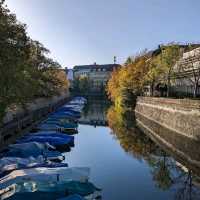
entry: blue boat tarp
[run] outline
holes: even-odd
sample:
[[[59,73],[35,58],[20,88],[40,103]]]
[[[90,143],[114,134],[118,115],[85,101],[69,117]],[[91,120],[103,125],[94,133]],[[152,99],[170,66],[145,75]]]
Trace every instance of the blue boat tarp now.
[[[64,184],[72,181],[78,181],[87,182],[87,181],[89,177],[90,169],[86,167],[70,167],[72,168],[66,167],[49,168],[45,167],[41,167],[37,168],[25,169],[20,170],[16,170],[12,172],[6,176],[0,179],[0,190],[1,190],[5,189],[11,185],[16,184],[20,184],[20,183],[28,181],[33,182],[42,182],[48,184],[51,188],[51,184],[48,183],[50,183],[54,184],[55,183],[60,184]],[[38,190],[37,186],[35,189]],[[45,189],[46,191],[46,186]]]
[[[59,160],[61,159],[62,161],[62,157],[63,157],[61,153],[57,151],[42,150],[44,151],[33,149],[32,151],[28,151],[24,149],[16,148],[17,149],[13,148],[15,149],[8,149],[10,150],[3,155],[6,157],[12,157],[29,158],[31,156],[35,158],[37,158],[39,156],[43,156],[45,159],[50,160],[58,159]]]
[[[66,118],[58,118],[52,117],[54,118],[50,117],[46,120],[42,122],[55,122],[65,124],[76,124],[78,123],[74,120],[73,120]]]
[[[22,139],[28,138],[41,137],[59,137],[65,139],[69,139],[73,141],[74,141],[74,137],[73,136],[65,135],[67,134],[58,133],[54,132],[56,133],[50,132],[51,133],[45,132],[37,132],[37,133],[29,135],[24,136]]]
[[[45,128],[52,129],[50,128],[55,129],[59,129],[60,127],[60,126],[53,124],[45,124],[43,123],[39,125],[38,124],[37,128]]]
[[[45,125],[50,126],[50,128],[52,124],[53,129],[55,125],[55,128],[77,128],[78,126],[78,124],[74,123],[66,123],[59,121],[56,120],[52,121],[46,121],[41,124],[42,126]]]
[[[10,185],[15,185],[15,189],[14,191],[18,193],[33,192],[49,192],[53,193],[56,192],[60,192],[63,196],[64,194],[63,192],[67,191],[68,195],[64,197],[60,199],[82,200],[89,199],[93,200],[100,194],[100,190],[96,188],[93,184],[86,181],[82,182],[78,181],[70,181],[71,177],[71,180],[81,178],[85,178],[85,176],[76,172],[72,171],[72,174],[68,174],[68,176],[63,177],[66,180],[60,181],[51,181],[51,177],[45,179],[45,177],[40,177],[39,178],[39,174],[30,169],[25,169],[24,172],[24,179],[22,176],[22,178],[27,181],[23,182],[22,182],[20,177],[17,179],[11,180],[9,185],[9,182],[4,180],[2,181],[5,186],[1,189],[5,191],[5,192],[9,191],[7,190]],[[62,170],[62,171],[68,173],[67,168]],[[89,195],[95,198],[87,198]],[[60,173],[60,177],[62,180],[62,173],[61,175]],[[59,173],[61,170],[57,170],[59,175]],[[15,171],[11,174],[15,175]],[[38,176],[38,177],[33,177],[33,175]],[[51,169],[53,170],[56,172],[56,169]],[[19,170],[18,173],[23,171]],[[42,169],[43,168],[38,169],[41,171]],[[53,178],[57,180],[57,177]],[[49,181],[45,181],[46,179],[48,180],[49,178]],[[51,173],[53,175],[56,173]],[[69,167],[68,169],[71,171]],[[2,193],[4,192],[0,190]],[[48,170],[50,170],[49,167]],[[9,179],[9,174],[8,177]]]
[[[74,138],[68,138],[52,137],[49,136],[47,137],[40,136],[42,137],[37,136],[39,137],[33,137],[25,138],[17,141],[19,142],[16,143],[21,144],[19,143],[35,142],[44,143],[48,142],[51,145],[56,146],[69,145],[73,145],[74,141]]]
[[[76,122],[77,117],[74,116],[61,113],[55,113],[51,115],[50,114],[49,119],[64,119],[75,120]]]
[[[69,118],[67,117],[75,118],[79,118],[80,116],[81,115],[76,115],[68,111],[69,112],[63,112],[65,111],[61,112],[57,112],[49,116],[52,117],[50,116],[60,117],[64,117]]]
[[[67,111],[64,110],[56,112],[56,114],[59,113],[63,114],[61,113],[66,114],[67,114],[78,117],[82,115],[80,114],[82,113],[69,110],[65,110]]]
[[[68,167],[68,164],[66,163],[61,163],[47,162],[44,158],[43,156],[38,156],[37,158],[31,157],[26,158],[14,157],[5,157],[1,159],[0,160],[0,176],[5,174],[6,173],[10,172],[14,170],[24,169],[40,167],[56,168],[57,167]]]
[[[38,129],[52,130],[65,129],[76,129],[78,127],[77,124],[71,124],[63,125],[59,125],[51,123],[52,124],[45,123],[43,123],[37,126]]]
[[[76,194],[75,195],[71,195],[63,198],[59,198],[58,200],[84,200],[86,199],[81,196]]]
[[[82,112],[84,106],[80,105],[82,106],[77,105],[73,105],[67,104],[69,105],[65,105],[64,108],[71,109],[73,109],[75,111]]]
[[[50,116],[49,117],[47,120],[48,121],[58,120],[57,121],[67,120],[71,121],[76,122],[76,120],[72,118],[67,117],[63,116],[65,117],[61,116],[52,115]]]
[[[76,109],[70,108],[62,108],[57,111],[59,112],[69,112],[76,115],[80,115],[82,113],[79,111],[74,110]],[[57,112],[56,111],[56,113],[57,113]]]
[[[35,158],[31,156],[32,157],[27,158],[13,157],[4,157],[0,159],[0,171],[1,175],[2,173],[18,169],[23,168],[28,166],[32,166],[36,164],[43,164],[45,161],[43,157],[44,156],[39,156],[36,158]]]
[[[55,119],[50,118],[42,122],[44,124],[56,124],[60,126],[65,125],[72,125],[77,126],[77,123],[71,120],[71,121],[67,119],[53,118]]]
[[[83,182],[75,181],[71,181],[67,183],[66,184],[67,190],[69,194],[77,194],[83,196],[87,196],[91,194],[92,194],[97,191],[101,191],[101,189],[100,189],[95,186],[90,182]]]
[[[27,143],[23,143],[23,145],[21,144],[12,144],[8,146],[8,149],[19,149],[24,150],[25,148],[27,152],[38,151],[51,150],[55,150],[55,147],[49,144],[48,142],[44,143],[33,142],[29,142]]]
[[[68,167],[68,164],[66,163],[59,163],[49,162],[51,163],[46,163],[34,165],[30,165],[29,168],[31,168],[36,167],[34,168],[40,167],[55,168],[56,168],[60,167],[58,168],[63,167]]]

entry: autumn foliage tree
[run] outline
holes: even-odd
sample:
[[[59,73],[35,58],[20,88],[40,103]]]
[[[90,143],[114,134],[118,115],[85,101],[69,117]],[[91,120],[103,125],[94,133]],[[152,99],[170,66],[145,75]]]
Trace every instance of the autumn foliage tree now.
[[[37,97],[44,97],[53,95],[59,92],[64,88],[67,88],[67,80],[63,81],[63,77],[61,78],[57,73],[61,67],[59,64],[48,57],[49,50],[44,47],[40,42],[32,40],[28,35],[26,31],[26,25],[19,22],[14,14],[12,14],[5,4],[4,0],[0,0],[0,118],[1,120],[8,106],[12,104],[22,104]]]
[[[118,70],[113,72],[107,86],[107,92],[110,99],[114,102],[115,102],[116,107],[121,108],[125,105],[128,107],[128,105],[132,105],[134,104],[136,95],[138,95],[142,94],[145,82],[143,78],[148,71],[149,66],[147,62],[149,58],[149,57],[146,51],[138,55],[132,60],[129,60],[132,58],[128,58],[128,62]]]
[[[167,96],[169,96],[170,88],[171,84],[171,80],[173,76],[173,68],[175,64],[181,56],[180,45],[173,43],[169,44],[160,46],[156,51],[148,51],[146,50],[140,53],[133,57],[128,57],[124,65],[118,71],[114,71],[108,83],[107,88],[107,92],[110,99],[115,103],[116,107],[121,108],[121,110],[130,106],[134,107],[135,97],[139,95],[143,95],[144,93],[145,86],[150,85],[151,89],[151,95],[154,95],[155,84],[158,84],[159,82],[164,83],[167,87]]]

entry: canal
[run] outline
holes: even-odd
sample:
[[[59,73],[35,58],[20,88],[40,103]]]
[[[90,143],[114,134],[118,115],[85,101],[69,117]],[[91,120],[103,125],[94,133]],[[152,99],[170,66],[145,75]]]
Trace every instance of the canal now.
[[[134,121],[134,115],[130,114],[122,117],[113,107],[109,105],[107,101],[99,100],[90,100],[85,108],[81,118],[80,123],[78,128],[79,132],[75,137],[75,145],[70,152],[65,153],[66,161],[70,167],[85,166],[91,169],[90,181],[98,187],[102,189],[102,200],[145,200],[149,199],[156,200],[195,200],[200,199],[200,180],[198,170],[195,166],[181,159],[177,155],[166,150],[165,145],[154,142],[146,135],[136,128]],[[57,198],[60,194],[29,193],[24,194],[17,194],[9,198],[10,200],[23,199],[52,200]],[[200,152],[198,148],[194,148],[197,152],[190,152],[190,155],[195,155],[198,159]],[[189,143],[184,140],[184,145],[186,148]]]
[[[113,113],[113,109],[109,109],[108,120],[111,124],[111,128],[100,124],[105,124],[106,119],[107,107],[103,101],[90,101],[79,126],[79,133],[76,137],[75,142],[75,147],[71,152],[66,154],[66,162],[68,162],[70,166],[89,166],[91,169],[91,181],[101,188],[102,188],[102,197],[106,200],[133,200],[131,199],[144,200],[150,199],[157,200],[179,200],[193,200],[200,199],[200,189],[199,191],[200,180],[198,176],[191,170],[185,166],[179,161],[175,160],[172,155],[163,150],[162,146],[155,143],[145,135],[135,128],[131,122],[124,121],[120,122],[117,113]]]

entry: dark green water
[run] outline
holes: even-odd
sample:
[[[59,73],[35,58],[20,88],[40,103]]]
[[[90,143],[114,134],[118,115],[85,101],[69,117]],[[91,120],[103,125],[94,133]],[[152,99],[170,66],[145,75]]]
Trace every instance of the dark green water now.
[[[200,199],[200,178],[191,170],[190,165],[186,166],[182,162],[175,160],[174,156],[163,150],[162,145],[155,143],[142,133],[135,128],[131,116],[128,121],[121,120],[120,116],[111,109],[108,120],[111,127],[100,125],[107,123],[106,115],[107,109],[104,102],[100,101],[94,101],[89,103],[88,107],[86,108],[79,127],[79,134],[75,136],[75,146],[70,152],[65,154],[66,160],[70,167],[75,166],[87,166],[91,168],[91,174],[90,179],[94,184],[102,189],[102,200],[195,200]],[[49,194],[33,193],[31,194],[22,194],[14,196],[9,199],[56,199],[60,194]],[[188,144],[186,140],[185,145]]]

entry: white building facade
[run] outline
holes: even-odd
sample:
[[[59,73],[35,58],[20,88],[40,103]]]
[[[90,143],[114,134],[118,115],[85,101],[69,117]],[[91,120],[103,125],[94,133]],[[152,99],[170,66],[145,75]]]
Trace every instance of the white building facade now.
[[[82,78],[84,77],[88,79],[90,83],[90,86],[91,90],[96,91],[98,91],[105,87],[110,77],[112,72],[120,67],[120,65],[116,64],[112,64],[100,65],[95,64],[91,65],[86,65],[74,66],[73,71],[73,75],[74,79]]]

